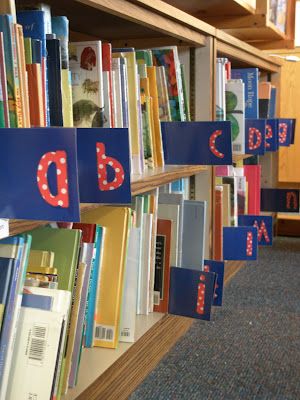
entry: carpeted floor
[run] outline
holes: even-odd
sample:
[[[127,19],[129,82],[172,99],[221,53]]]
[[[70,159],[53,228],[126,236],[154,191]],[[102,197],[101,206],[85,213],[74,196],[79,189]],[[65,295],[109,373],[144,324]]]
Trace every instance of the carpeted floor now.
[[[156,368],[128,399],[133,400],[222,400],[254,399],[261,400],[300,400],[300,238],[277,238],[272,248],[260,248],[258,262],[249,264],[245,268],[238,272],[225,289],[224,304],[222,308],[215,309],[211,322],[196,321],[187,333],[164,358]]]

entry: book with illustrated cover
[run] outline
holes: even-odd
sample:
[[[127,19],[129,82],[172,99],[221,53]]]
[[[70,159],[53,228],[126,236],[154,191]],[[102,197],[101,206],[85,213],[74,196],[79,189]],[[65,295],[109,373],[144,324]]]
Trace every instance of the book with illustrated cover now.
[[[136,59],[138,64],[140,63],[145,64],[149,67],[153,66],[153,58],[152,53],[150,49],[146,50],[136,50]]]
[[[215,273],[185,268],[181,268],[171,267],[169,303],[169,313],[182,316],[205,320],[210,320],[211,308],[212,308],[216,275]]]
[[[227,82],[225,86],[226,104],[226,120],[230,121],[232,125],[232,147],[233,153],[238,154],[245,154],[245,105],[244,84],[241,79],[232,79]]]
[[[104,108],[103,85],[102,60],[102,50],[101,41],[88,41],[86,42],[72,42],[69,46],[69,52],[70,70],[72,74],[72,87],[73,109],[74,127],[84,127],[88,128],[95,127],[104,127]]]
[[[158,219],[157,224],[156,248],[155,271],[154,294],[154,312],[168,312],[169,296],[170,266],[171,266],[170,261],[171,246],[172,234],[172,220]]]
[[[156,68],[157,88],[159,105],[159,117],[160,121],[171,121],[171,115],[169,97],[168,90],[165,67],[164,66],[160,66]]]

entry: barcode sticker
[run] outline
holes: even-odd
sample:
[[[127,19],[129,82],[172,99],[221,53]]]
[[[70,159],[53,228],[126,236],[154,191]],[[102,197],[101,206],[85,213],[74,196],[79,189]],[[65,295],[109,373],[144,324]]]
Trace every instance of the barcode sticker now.
[[[130,335],[130,330],[128,329],[123,329],[125,330],[121,331],[121,336],[125,337],[129,337]]]
[[[28,352],[28,360],[32,365],[32,363],[36,365],[42,365],[44,361],[45,357],[46,348],[47,342],[47,326],[43,325],[35,324],[32,329],[31,333],[31,337]]]
[[[113,326],[109,326],[99,325],[95,327],[95,339],[101,340],[109,342],[113,342],[114,340],[115,332],[114,332],[115,330]]]
[[[233,151],[241,151],[242,150],[242,146],[239,144],[233,144],[232,147]]]
[[[154,291],[153,301],[154,305],[158,305],[156,306],[160,305],[160,292],[156,291]]]

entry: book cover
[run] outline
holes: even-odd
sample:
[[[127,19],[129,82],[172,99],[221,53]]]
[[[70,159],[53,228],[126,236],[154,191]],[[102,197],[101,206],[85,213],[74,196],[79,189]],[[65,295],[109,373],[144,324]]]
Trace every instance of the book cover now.
[[[253,226],[257,228],[258,232],[258,245],[263,246],[272,246],[273,238],[273,220],[272,216],[249,215],[243,215],[239,217],[239,221],[238,219],[239,226]]]
[[[3,34],[4,49],[5,61],[5,65],[7,84],[9,114],[10,128],[18,127],[22,127],[22,119],[20,115],[20,95],[19,78],[16,74],[17,69],[16,48],[16,41],[14,28],[13,21],[13,17],[10,15],[0,15],[0,30]]]
[[[230,216],[231,226],[237,226],[238,205],[237,194],[237,182],[236,177],[232,176],[227,176],[229,177],[224,177],[220,178],[220,180],[217,179],[217,184],[221,183],[222,184],[229,184],[230,186]]]
[[[61,60],[61,54],[60,39],[46,39],[47,60],[47,74],[48,90],[49,104],[50,126],[63,126],[63,117],[62,94],[62,84],[61,71],[62,67]]]
[[[116,114],[115,123],[115,127],[118,128],[122,128],[123,126],[123,117],[122,100],[121,69],[121,58],[114,58],[112,61],[112,70],[114,74],[115,88],[116,95],[115,102],[115,116]]]
[[[203,267],[205,243],[205,234],[206,218],[207,206],[205,201],[193,201],[185,200],[184,203],[183,237],[182,246],[182,267],[194,269],[200,271]]]
[[[244,226],[240,227],[223,227],[223,260],[257,260],[258,240],[258,232],[256,227]]]
[[[3,32],[0,32],[0,74],[1,96],[2,100],[4,122],[3,127],[7,127],[8,128],[10,126],[9,115],[8,90],[7,92],[7,80],[5,62],[5,58],[4,41]]]
[[[278,132],[278,120],[276,119],[270,119],[266,120],[266,127],[265,144],[265,148],[266,152],[273,152],[277,151],[279,147]]]
[[[57,39],[59,39],[60,43],[60,47],[61,51],[60,50],[61,58],[61,68],[64,69],[69,69],[69,51],[68,47],[69,41],[69,21],[67,17],[65,16],[53,16],[51,19],[51,29],[53,34],[55,34]]]
[[[221,185],[223,188],[223,206],[222,210],[223,218],[223,226],[231,226],[231,210],[230,191],[230,185],[228,184],[223,184]]]
[[[211,310],[213,300],[215,281],[216,277],[214,273],[184,268],[171,267],[169,303],[169,313],[172,314],[204,320],[210,320]]]
[[[157,224],[156,248],[155,271],[154,298],[154,312],[168,312],[169,300],[170,270],[170,265],[171,267],[170,258],[171,249],[172,233],[172,221],[170,220],[158,219]]]
[[[149,67],[153,66],[153,60],[152,51],[148,49],[144,50],[136,50],[136,59],[138,64],[140,63],[145,64]]]
[[[216,71],[216,120],[221,121],[225,120],[226,118],[226,107],[225,88],[226,80],[227,82],[226,76],[225,65],[228,60],[226,59],[228,58],[217,58]]]
[[[242,215],[247,214],[246,202],[247,192],[247,184],[246,177],[244,176],[236,176],[237,188],[237,199],[238,215]]]
[[[265,147],[266,125],[266,119],[245,119],[245,154],[261,155],[265,155]]]
[[[240,69],[231,69],[231,79],[240,79],[243,81],[245,90],[244,95],[245,93],[245,119],[259,119],[258,96],[258,84],[259,80],[258,75],[259,73],[258,68],[242,68]]]
[[[233,153],[238,154],[245,154],[245,105],[244,84],[242,80],[238,79],[232,80],[227,81],[225,86],[226,104],[226,120],[230,121],[232,125],[232,145]]]
[[[299,213],[299,190],[287,189],[279,189],[261,188],[261,211],[274,212],[280,212]],[[259,213],[257,214],[252,213],[248,213],[254,215],[259,215]]]
[[[175,193],[160,193],[158,199],[158,203],[160,204],[173,205],[178,205],[179,207],[178,230],[178,241],[177,254],[178,259],[177,264],[174,264],[171,260],[171,265],[174,266],[181,266],[182,260],[182,250],[183,232],[184,210],[184,196],[183,194]],[[175,240],[173,235],[172,238],[172,242],[175,241]],[[171,218],[164,218],[167,219],[173,219]],[[175,233],[172,231],[174,235]],[[172,249],[171,252],[172,254]],[[172,256],[171,259],[172,261]]]
[[[136,309],[137,295],[137,278],[139,259],[139,244],[140,228],[131,227],[129,235],[126,263],[124,281],[122,308],[120,327],[120,342],[135,342]]]
[[[165,67],[164,66],[163,66],[156,67],[157,91],[158,93],[159,109],[159,117],[160,121],[171,121],[171,114],[169,98],[167,82],[166,77]]]
[[[271,83],[269,82],[259,82],[259,118],[263,118],[268,119],[269,117],[269,110],[271,95]]]
[[[214,245],[214,249],[213,253],[214,255],[214,259],[218,260],[222,260],[222,243],[223,237],[222,239],[223,219],[223,187],[221,186],[216,186],[215,189],[215,193],[214,216],[213,229]]]
[[[126,72],[128,85],[128,100],[129,122],[130,141],[131,165],[131,169],[133,174],[141,174],[144,169],[140,127],[139,122],[139,116],[137,107],[139,95],[137,74],[136,59],[135,52],[133,48],[118,48],[112,50],[112,58],[118,58],[122,57],[126,58],[126,64],[127,68]]]
[[[127,244],[128,240],[128,229],[130,209],[125,207],[115,207],[103,206],[93,210],[87,211],[82,217],[83,222],[96,223],[107,229],[106,230],[103,244],[104,250],[101,265],[99,293],[97,305],[97,313],[95,317],[95,322],[94,345],[103,347],[116,348],[118,341],[123,283]]]
[[[191,121],[190,109],[188,92],[187,89],[187,85],[185,77],[185,66],[182,64],[180,64],[180,69],[182,81],[183,96],[184,102],[184,112],[186,117],[185,120],[187,121]]]
[[[158,210],[158,219],[171,220],[172,222],[172,240],[171,245],[170,264],[173,266],[180,266],[179,259],[179,253],[181,253],[181,263],[182,261],[183,234],[184,226],[184,221],[183,216],[184,212],[184,208],[183,195],[181,203],[177,202],[171,203],[172,202],[166,203],[162,203],[159,199]],[[181,242],[180,240],[181,250],[179,244],[179,238],[181,234]]]
[[[276,118],[276,108],[277,92],[277,88],[275,86],[271,86],[271,95],[269,107],[269,118],[271,119]]]
[[[20,317],[20,333],[17,337],[10,378],[9,387],[6,399],[11,400],[24,398],[32,398],[32,392],[38,398],[50,398],[58,350],[62,327],[62,315],[55,312],[32,308],[22,307]]]
[[[150,295],[150,287],[151,265],[151,239],[152,235],[153,215],[147,212],[144,212],[143,217],[142,250],[141,259],[140,282],[140,303],[139,314],[149,315]]]
[[[138,281],[137,288],[137,295],[136,310],[136,314],[140,314],[141,302],[141,289],[142,291],[141,284],[142,255],[143,235],[143,228],[144,200],[144,196],[140,195],[141,196],[135,196],[133,201],[132,208],[134,212],[133,226],[139,229],[140,233],[138,240],[138,256],[139,260],[138,262],[137,283]]]
[[[74,127],[104,127],[104,108],[103,85],[102,62],[102,48],[101,41],[92,41],[90,42],[74,42],[70,43],[69,48],[70,68],[72,75],[72,91],[73,105]]]
[[[232,165],[232,159],[231,123],[227,121],[217,122],[161,122],[161,129],[165,161],[165,165]]]
[[[261,180],[261,165],[244,165],[244,174],[248,183],[248,214],[253,215],[259,215],[261,210],[260,202]]]
[[[216,274],[216,278],[214,290],[214,294],[213,305],[216,306],[222,306],[223,297],[224,277],[224,271],[225,265],[224,261],[208,260],[204,260],[204,271],[208,272],[212,272]]]
[[[180,65],[179,61],[177,47],[175,46],[171,46],[173,47],[159,48],[152,49],[153,65],[157,67],[164,66],[165,68],[167,79],[168,90],[170,106],[172,121],[183,121],[185,120],[182,91],[182,85],[181,76],[179,73],[180,69]]]
[[[62,91],[62,96],[63,118],[63,126],[66,127],[74,127],[73,118],[72,95],[72,87],[71,72],[67,69],[62,69],[61,71]]]
[[[122,105],[123,125],[123,127],[128,127],[129,125],[129,120],[128,99],[128,88],[127,67],[127,61],[124,57],[120,57],[120,68],[121,84],[121,88],[122,96],[121,94]]]
[[[41,68],[40,64],[28,64],[26,67],[28,82],[29,107],[30,115],[30,125],[33,127],[44,127],[45,120],[44,109],[42,101],[42,83]]]

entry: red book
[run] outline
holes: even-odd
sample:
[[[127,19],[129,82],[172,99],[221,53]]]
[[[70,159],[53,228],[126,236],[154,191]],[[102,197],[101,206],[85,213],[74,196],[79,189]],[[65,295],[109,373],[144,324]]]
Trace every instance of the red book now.
[[[261,165],[244,165],[244,174],[248,183],[248,215],[260,215],[260,211],[261,181]]]
[[[215,195],[214,212],[213,235],[214,239],[213,250],[213,260],[219,261],[223,259],[222,255],[223,241],[223,188],[217,186],[215,189]]]
[[[45,118],[43,98],[43,88],[42,83],[41,68],[40,64],[27,64],[26,67],[28,78],[29,107],[30,109],[30,123],[32,127],[41,127],[45,126]]]
[[[154,311],[164,313],[168,312],[169,298],[170,272],[170,260],[171,244],[171,240],[172,220],[157,219],[156,251],[155,268],[154,293]]]
[[[72,229],[78,229],[82,231],[82,242],[87,243],[93,243],[95,242],[96,224],[84,223],[73,223]]]
[[[114,110],[113,95],[112,74],[112,47],[110,43],[102,43],[102,70],[108,72],[109,74],[109,84],[110,90],[111,120],[111,126],[113,129],[115,125],[114,120]]]

